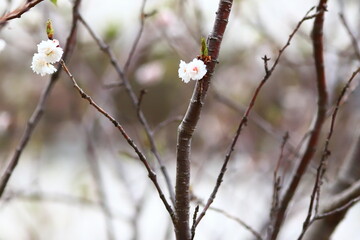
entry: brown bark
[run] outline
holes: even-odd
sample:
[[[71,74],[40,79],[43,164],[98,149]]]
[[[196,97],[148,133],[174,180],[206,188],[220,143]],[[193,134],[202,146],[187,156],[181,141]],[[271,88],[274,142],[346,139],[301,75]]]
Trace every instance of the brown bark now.
[[[190,198],[189,186],[190,182],[190,163],[191,141],[199,119],[206,95],[217,61],[223,36],[227,25],[232,5],[232,0],[220,0],[213,29],[213,31],[208,38],[208,50],[211,60],[207,65],[207,73],[202,80],[198,81],[196,85],[184,118],[178,128],[177,155],[176,183],[175,200],[175,209],[177,220],[175,228],[176,236],[176,240],[190,240],[191,236],[190,231],[189,220]]]

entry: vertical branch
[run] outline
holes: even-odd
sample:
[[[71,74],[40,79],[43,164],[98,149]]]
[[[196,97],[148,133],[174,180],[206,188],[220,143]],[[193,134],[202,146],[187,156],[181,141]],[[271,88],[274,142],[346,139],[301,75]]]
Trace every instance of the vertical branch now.
[[[123,72],[126,74],[131,63],[132,58],[134,54],[139,42],[144,29],[145,23],[146,15],[144,11],[146,2],[148,0],[143,0],[142,3],[140,13],[140,28],[138,32],[134,42],[132,46],[128,57],[126,62],[124,66]]]
[[[316,74],[316,79],[318,95],[318,107],[317,114],[314,126],[312,129],[310,138],[303,156],[292,177],[290,183],[285,192],[279,207],[274,218],[273,219],[269,230],[270,232],[268,239],[275,240],[279,232],[285,216],[285,213],[289,204],[293,197],[301,179],[307,168],[315,152],[322,127],[326,118],[327,98],[328,100],[326,85],[323,51],[323,32],[324,14],[326,10],[326,6],[327,0],[319,0],[319,4],[316,9],[318,13],[314,21],[312,36]]]
[[[176,238],[179,240],[189,240],[190,238],[189,218],[190,198],[189,188],[190,180],[190,159],[191,143],[192,137],[199,119],[204,102],[203,102],[207,92],[219,53],[221,42],[228,22],[233,0],[220,0],[212,33],[208,38],[208,51],[212,61],[207,64],[207,73],[202,80],[197,82],[187,110],[183,119],[178,128],[177,153],[176,185],[175,196],[175,208],[177,220],[175,228],[176,234]]]
[[[115,240],[114,229],[112,223],[112,216],[110,207],[108,204],[103,177],[99,163],[99,161],[96,155],[93,143],[93,140],[88,130],[86,130],[86,138],[85,138],[87,150],[87,158],[92,175],[95,183],[95,187],[97,194],[99,198],[99,203],[102,210],[104,214],[107,237],[107,240]]]
[[[19,161],[20,156],[27,145],[33,133],[43,114],[45,109],[45,105],[57,80],[59,76],[61,71],[61,67],[58,67],[57,72],[52,75],[50,80],[41,95],[38,103],[35,109],[27,123],[26,127],[18,145],[17,146],[4,172],[1,176],[0,181],[0,199],[11,176]],[[69,57],[74,49],[77,29],[78,19],[78,11],[80,4],[81,0],[76,0],[73,7],[73,18],[71,28],[66,44],[64,52],[63,59],[66,61]]]
[[[235,146],[243,128],[246,126],[250,113],[256,101],[258,95],[260,91],[264,85],[270,77],[277,66],[282,55],[288,46],[290,46],[290,43],[295,34],[299,29],[302,23],[307,20],[314,18],[317,15],[308,15],[313,9],[312,7],[297,25],[293,31],[290,35],[285,45],[280,49],[278,55],[270,69],[267,62],[271,59],[266,56],[266,55],[262,58],[264,62],[265,75],[255,90],[253,95],[247,108],[240,122],[234,137],[230,145],[230,147],[226,155],[222,166],[219,174],[217,178],[216,183],[212,192],[210,195],[204,208],[200,214],[196,222],[197,226],[201,220],[205,215],[208,209],[209,209],[215,198],[222,182],[227,169],[227,166],[234,150]]]
[[[124,72],[121,68],[116,58],[114,53],[111,49],[103,40],[99,38],[87,23],[84,18],[80,14],[79,20],[84,26],[88,31],[92,37],[96,42],[101,50],[107,55],[110,61],[122,82],[122,84],[128,94],[135,109],[138,109],[139,100],[129,81]],[[169,192],[170,198],[174,205],[175,199],[173,188],[170,177],[157,149],[154,138],[153,133],[146,118],[141,109],[140,108],[137,112],[138,119],[143,126],[146,134],[149,141],[151,150],[155,157],[160,167],[160,169],[163,175]]]

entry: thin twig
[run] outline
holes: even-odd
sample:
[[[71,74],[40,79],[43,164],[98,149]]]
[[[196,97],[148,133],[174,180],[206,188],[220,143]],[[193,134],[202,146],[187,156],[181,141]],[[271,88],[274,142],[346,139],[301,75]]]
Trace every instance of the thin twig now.
[[[141,38],[141,36],[143,32],[145,24],[146,15],[144,11],[146,2],[148,0],[143,0],[142,3],[140,13],[140,27],[134,42],[132,46],[128,57],[123,69],[123,72],[126,74],[131,63],[132,58],[135,52]]]
[[[122,82],[113,82],[111,83],[105,83],[103,86],[103,88],[108,89],[116,88],[121,87],[125,84]]]
[[[83,90],[77,83],[74,77],[66,66],[64,61],[60,59],[60,63],[64,70],[72,81],[74,87],[78,92],[81,97],[82,98],[88,101],[91,106],[92,106],[100,113],[105,117],[117,128],[128,143],[134,150],[145,167],[148,173],[148,176],[153,183],[158,192],[159,196],[168,212],[173,222],[176,221],[174,212],[172,208],[167,201],[165,197],[157,180],[156,173],[152,169],[149,164],[145,156],[126,132],[120,123],[108,113],[104,110],[85,92]]]
[[[262,240],[261,234],[259,233],[253,228],[245,222],[239,218],[229,213],[222,209],[211,206],[209,209],[222,215],[234,221],[254,235],[254,237],[258,240]],[[198,204],[202,206],[206,206],[205,205],[201,199],[200,199],[192,193],[192,200],[196,202],[196,204]]]
[[[158,125],[153,128],[153,133],[154,135],[161,130],[161,129],[174,122],[179,122],[181,121],[183,117],[180,115],[176,115],[178,116],[174,116],[167,118],[169,119],[166,119],[158,124]]]
[[[35,0],[30,2],[29,2],[20,7],[9,13],[4,15],[5,16],[0,17],[0,26],[4,24],[8,21],[12,19],[19,18],[26,12],[30,10],[31,8],[35,7],[35,6],[45,0]]]
[[[99,203],[95,201],[79,196],[74,196],[66,194],[54,193],[48,193],[33,191],[29,192],[23,191],[17,191],[11,190],[6,192],[3,197],[3,201],[6,202],[10,201],[14,199],[24,199],[34,201],[47,201],[63,203],[63,204],[88,206],[97,207],[99,206]]]
[[[312,18],[317,15],[308,15],[313,9],[312,7],[306,14],[304,18],[298,23],[294,30],[290,35],[286,44],[279,51],[278,55],[270,69],[267,66],[267,61],[269,60],[266,56],[262,59],[264,60],[265,75],[261,81],[256,89],[244,114],[239,124],[238,128],[232,141],[230,147],[229,151],[227,153],[220,172],[217,178],[216,184],[203,210],[199,216],[197,220],[197,226],[199,223],[206,213],[207,210],[210,206],[214,200],[222,182],[224,176],[227,169],[227,165],[230,159],[232,153],[239,137],[242,129],[246,124],[248,120],[248,117],[254,105],[258,95],[261,89],[266,82],[270,77],[275,69],[285,49],[289,46],[291,41],[295,34],[298,30],[303,22]]]
[[[33,133],[41,118],[44,113],[46,103],[57,80],[61,72],[61,67],[58,67],[57,72],[52,75],[51,78],[42,93],[35,109],[27,123],[26,127],[22,136],[4,172],[1,176],[0,183],[0,199],[12,174],[18,163],[20,157],[23,151],[27,145]],[[78,20],[77,15],[81,0],[76,0],[73,7],[73,18],[70,32],[65,46],[63,58],[65,62],[71,54],[75,46],[77,27]]]
[[[194,211],[193,217],[193,221],[191,229],[191,240],[193,240],[195,236],[195,228],[196,230],[195,226],[198,212],[199,212],[199,205],[197,205]]]
[[[137,109],[138,115],[141,109],[141,106],[144,95],[148,92],[147,91],[146,89],[142,89],[140,92],[139,99],[138,97],[139,101],[138,99]]]
[[[355,36],[351,30],[343,13],[339,13],[339,15],[341,22],[344,26],[351,40],[355,53],[356,56],[359,61],[360,59],[360,49]]]
[[[79,19],[80,21],[88,31],[92,37],[96,42],[102,51],[106,54],[121,80],[126,91],[130,97],[131,101],[135,108],[137,108],[139,100],[132,87],[130,83],[122,70],[113,52],[109,46],[99,37],[95,33],[92,29],[80,14]],[[153,135],[153,134],[146,118],[141,110],[136,113],[140,122],[143,126],[148,138],[150,144],[151,150],[157,160],[161,171],[164,177],[172,203],[175,205],[175,199],[173,187],[171,182],[170,177],[164,164],[157,149]]]
[[[259,127],[264,131],[270,136],[276,140],[280,142],[282,142],[283,137],[282,139],[281,133],[275,130],[273,126],[267,121],[258,114],[257,113],[253,111],[251,116],[249,116],[249,120],[251,120]],[[227,97],[215,90],[214,93],[215,99],[216,99],[220,102],[239,113],[243,114],[246,110],[245,106],[242,106],[237,104]],[[286,146],[288,150],[294,153],[295,151],[295,147],[291,144],[288,143]]]
[[[318,211],[319,205],[320,191],[322,180],[326,170],[327,160],[330,154],[329,144],[333,133],[336,119],[340,104],[342,101],[353,80],[360,71],[360,67],[355,71],[354,71],[344,87],[341,92],[336,103],[336,105],[332,115],[330,127],[325,143],[324,149],[321,158],[317,171],[316,178],[310,199],[310,202],[307,216],[303,224],[303,228],[301,233],[298,239],[302,239],[303,236],[313,221],[313,220],[318,218]],[[314,210],[315,217],[312,220],[312,214]],[[314,209],[314,203],[315,205],[315,212]]]
[[[274,171],[273,178],[273,195],[271,208],[270,215],[270,219],[273,215],[274,217],[275,212],[278,207],[279,203],[279,199],[281,187],[281,176],[278,175],[278,172],[280,167],[283,160],[284,154],[284,149],[287,142],[289,138],[289,135],[287,131],[286,133],[283,137],[283,141],[281,145],[279,158],[278,158],[276,166]]]

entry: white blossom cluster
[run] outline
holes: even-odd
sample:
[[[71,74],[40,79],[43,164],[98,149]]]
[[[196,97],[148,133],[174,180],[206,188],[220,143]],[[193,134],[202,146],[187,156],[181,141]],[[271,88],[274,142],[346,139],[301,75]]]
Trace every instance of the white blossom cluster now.
[[[37,46],[38,52],[34,54],[32,61],[31,68],[34,72],[43,76],[47,74],[53,74],[57,70],[53,65],[54,63],[59,62],[63,54],[63,50],[59,45],[59,41],[55,39],[51,40],[50,39],[46,41],[43,41],[39,44]]]
[[[206,68],[206,66],[203,61],[196,58],[189,63],[185,63],[184,61],[180,60],[179,68],[178,72],[179,78],[181,78],[183,82],[188,83],[191,79],[194,80],[199,80],[203,78],[207,71]]]

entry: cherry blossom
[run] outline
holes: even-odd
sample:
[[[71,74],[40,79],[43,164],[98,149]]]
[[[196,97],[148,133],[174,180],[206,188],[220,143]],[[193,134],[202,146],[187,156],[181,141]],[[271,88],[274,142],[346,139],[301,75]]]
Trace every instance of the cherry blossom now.
[[[178,72],[179,78],[180,78],[186,83],[187,83],[191,80],[199,80],[203,78],[207,71],[206,68],[206,66],[203,61],[196,58],[189,63],[185,63],[184,61],[180,60],[179,68]]]

